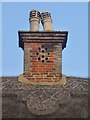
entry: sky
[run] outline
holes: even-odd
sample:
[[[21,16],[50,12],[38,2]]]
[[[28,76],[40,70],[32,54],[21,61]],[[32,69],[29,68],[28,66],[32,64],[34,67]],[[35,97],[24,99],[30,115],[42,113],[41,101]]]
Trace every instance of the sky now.
[[[36,9],[40,11],[41,12],[45,11],[49,11],[51,14],[53,22],[53,26],[55,31],[68,31],[68,38],[66,48],[63,50],[62,55],[63,55],[62,62],[62,73],[68,76],[88,77],[88,3],[86,2],[79,3],[77,2],[73,3],[69,2],[49,2],[43,3],[39,2],[35,3],[29,2],[22,3],[24,2],[18,3],[19,2],[12,3],[8,2],[6,3],[2,3],[2,75],[5,76],[15,76],[19,75],[23,73],[23,50],[20,48],[19,47],[18,40],[19,42],[18,35],[18,30],[29,30],[29,13],[32,9]],[[40,31],[44,30],[43,29],[43,28],[40,22]],[[1,77],[1,73],[0,71],[0,75]]]
[[[0,0],[3,2],[89,2],[89,0],[42,0],[44,1],[40,0],[18,0],[20,1],[16,0]]]

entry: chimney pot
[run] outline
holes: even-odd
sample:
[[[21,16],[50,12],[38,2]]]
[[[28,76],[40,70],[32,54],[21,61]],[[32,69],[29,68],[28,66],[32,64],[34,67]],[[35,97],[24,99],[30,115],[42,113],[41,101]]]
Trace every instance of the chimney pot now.
[[[31,12],[30,10],[30,16],[29,20],[30,24],[30,31],[39,31],[39,27],[40,19],[40,12],[36,10],[32,10]]]
[[[52,15],[48,12],[45,12],[41,13],[41,21],[45,32],[46,31],[53,31],[52,21],[51,16]]]

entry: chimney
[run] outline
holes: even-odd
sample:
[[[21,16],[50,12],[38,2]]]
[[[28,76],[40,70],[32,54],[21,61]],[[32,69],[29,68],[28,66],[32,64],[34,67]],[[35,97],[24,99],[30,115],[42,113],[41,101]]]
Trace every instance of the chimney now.
[[[36,10],[32,10],[30,13],[30,19],[29,17],[30,27],[30,31],[39,31],[39,27],[40,19],[40,12]]]
[[[22,78],[18,79],[22,81],[22,82],[31,84],[31,82],[35,83],[40,82],[42,83],[47,82],[60,82],[60,84],[62,84],[64,80],[61,78],[63,78],[62,71],[62,50],[66,47],[68,31],[53,31],[52,22],[50,13],[46,12],[45,12],[40,15],[41,14],[37,11],[35,10],[30,12],[30,30],[33,30],[29,32],[27,31],[19,31],[19,47],[21,47],[23,49],[24,53],[24,70],[23,75],[25,79],[20,79]],[[40,18],[41,18],[43,25],[45,31],[41,32],[36,30],[39,30],[39,22]],[[35,31],[37,32],[32,32]]]
[[[45,32],[46,31],[53,31],[52,21],[51,16],[52,15],[48,12],[45,12],[41,13],[41,21]]]

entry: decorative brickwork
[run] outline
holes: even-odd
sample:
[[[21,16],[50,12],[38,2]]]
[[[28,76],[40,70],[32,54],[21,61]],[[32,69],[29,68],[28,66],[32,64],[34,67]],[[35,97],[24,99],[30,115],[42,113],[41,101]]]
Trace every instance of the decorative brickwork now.
[[[40,81],[51,81],[51,80],[55,81],[59,80],[59,77],[61,77],[61,72],[62,74],[61,70],[62,64],[62,47],[60,43],[24,43],[24,76],[31,80]]]

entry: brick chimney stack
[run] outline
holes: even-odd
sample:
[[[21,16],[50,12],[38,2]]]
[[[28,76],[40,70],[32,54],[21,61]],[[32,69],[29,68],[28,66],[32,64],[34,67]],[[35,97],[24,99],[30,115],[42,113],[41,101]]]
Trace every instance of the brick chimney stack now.
[[[52,21],[51,16],[52,15],[48,12],[45,12],[41,13],[41,21],[45,32],[46,31],[53,31]]]
[[[32,10],[31,12],[30,10],[30,16],[29,20],[30,24],[30,31],[39,31],[39,27],[40,19],[40,12],[36,10]]]
[[[24,53],[24,70],[23,75],[27,80],[28,84],[30,81],[35,82],[58,82],[62,77],[62,50],[66,47],[68,31],[54,31],[53,29],[51,16],[49,12],[45,12],[41,13],[40,12],[36,10],[32,10],[30,13],[30,31],[19,31],[19,47],[21,47],[23,49]],[[40,19],[43,25],[44,31],[39,31],[39,25]]]

